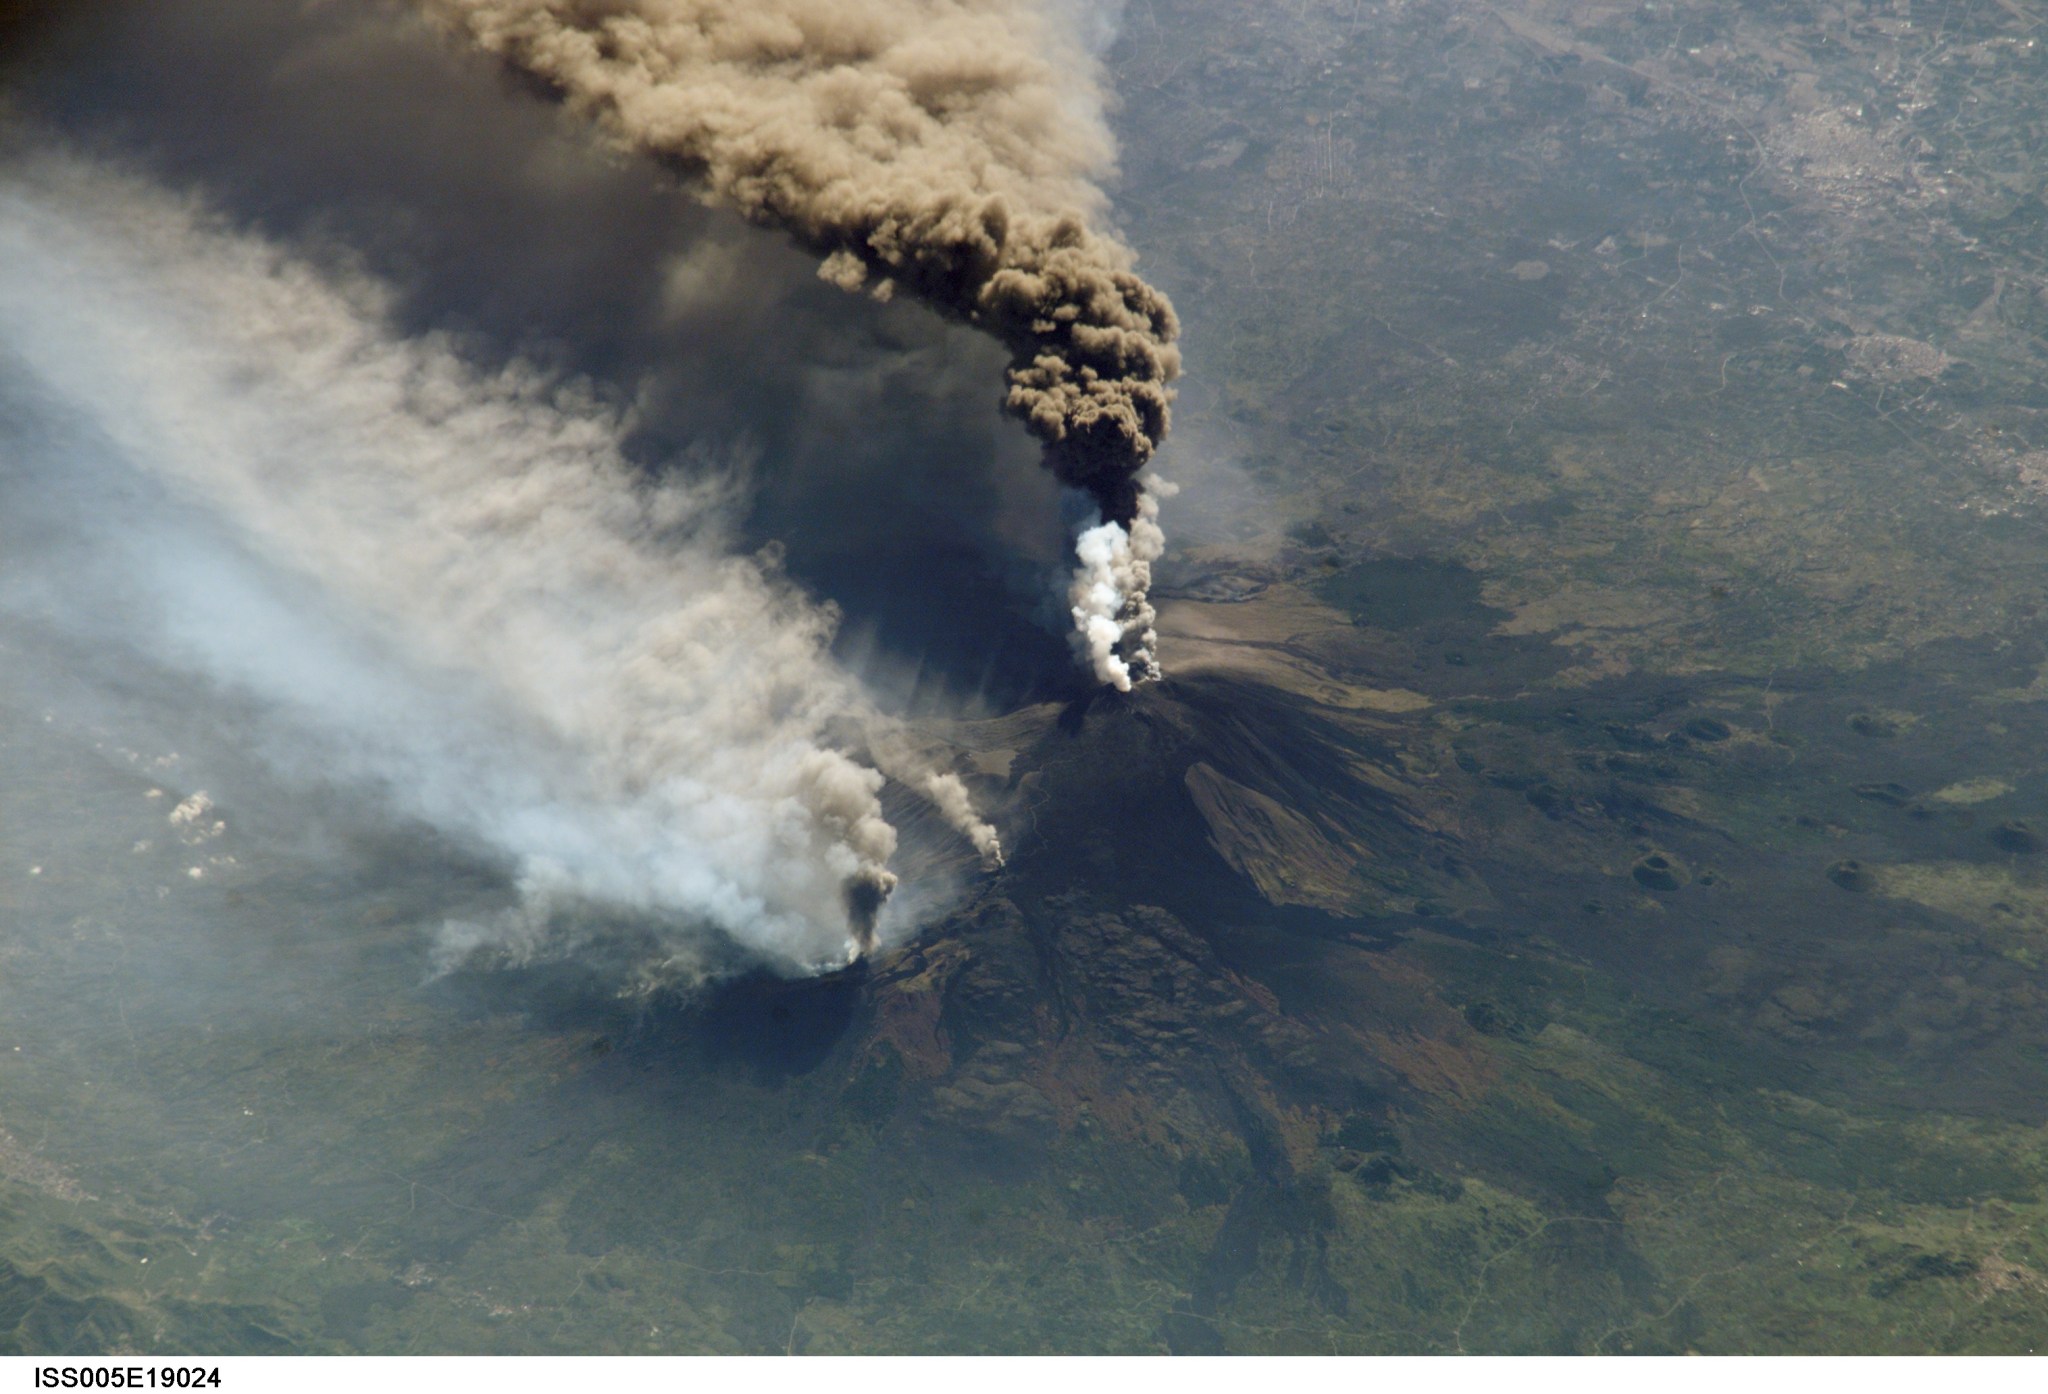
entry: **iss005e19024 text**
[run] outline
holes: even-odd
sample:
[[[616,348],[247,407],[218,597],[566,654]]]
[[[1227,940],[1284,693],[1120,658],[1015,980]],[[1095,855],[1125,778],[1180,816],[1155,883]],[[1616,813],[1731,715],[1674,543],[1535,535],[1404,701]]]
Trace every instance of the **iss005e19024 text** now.
[[[34,1371],[33,1387],[37,1389],[125,1389],[129,1390],[198,1389],[219,1388],[222,1382],[219,1367],[167,1365],[120,1365],[95,1363],[74,1365],[37,1365]]]

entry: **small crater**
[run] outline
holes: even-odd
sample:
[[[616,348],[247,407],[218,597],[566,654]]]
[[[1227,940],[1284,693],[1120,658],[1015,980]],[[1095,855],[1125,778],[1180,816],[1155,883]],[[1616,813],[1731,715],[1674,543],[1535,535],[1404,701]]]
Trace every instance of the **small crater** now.
[[[1859,860],[1847,859],[1829,866],[1827,873],[1828,878],[1843,889],[1858,893],[1867,892],[1875,888],[1876,878]]]
[[[1994,844],[2005,851],[2017,854],[2030,854],[2040,851],[2043,845],[2041,835],[2023,820],[2012,820],[2000,825],[1991,832],[1990,837]]]
[[[1630,872],[1636,881],[1649,889],[1670,891],[1680,889],[1689,878],[1684,864],[1668,852],[1652,851],[1637,861]]]

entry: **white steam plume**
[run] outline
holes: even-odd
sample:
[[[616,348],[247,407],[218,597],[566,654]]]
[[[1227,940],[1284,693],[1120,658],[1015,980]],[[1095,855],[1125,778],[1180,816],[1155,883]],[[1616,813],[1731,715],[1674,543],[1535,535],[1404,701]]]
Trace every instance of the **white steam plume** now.
[[[1157,523],[1158,500],[1177,493],[1176,486],[1155,476],[1147,478],[1129,530],[1110,520],[1082,531],[1075,546],[1079,562],[1070,585],[1074,648],[1098,679],[1122,692],[1129,692],[1136,681],[1158,679],[1156,611],[1148,599],[1152,564],[1164,554],[1164,535]]]
[[[407,340],[392,329],[384,292],[362,278],[322,274],[263,240],[225,230],[198,207],[134,179],[49,154],[0,159],[0,364],[11,359],[119,465],[160,485],[167,502],[107,547],[156,611],[93,624],[267,706],[323,780],[379,790],[398,811],[513,860],[535,913],[577,904],[644,917],[679,947],[714,927],[758,956],[794,971],[830,966],[871,945],[898,838],[878,803],[884,777],[827,739],[835,723],[886,728],[826,653],[835,614],[807,600],[765,560],[732,555],[721,521],[730,490],[714,481],[649,483],[620,455],[621,420],[521,367],[480,371],[435,336]],[[963,793],[938,776],[923,792],[982,846]],[[41,461],[41,487],[84,491],[70,460]],[[80,515],[110,512],[82,494]]]

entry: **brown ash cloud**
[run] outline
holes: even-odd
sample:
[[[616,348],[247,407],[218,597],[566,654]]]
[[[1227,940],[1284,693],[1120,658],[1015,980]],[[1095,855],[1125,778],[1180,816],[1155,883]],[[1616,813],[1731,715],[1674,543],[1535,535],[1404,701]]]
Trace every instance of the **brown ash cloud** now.
[[[607,129],[625,145],[687,175],[709,198],[788,234],[819,257],[826,280],[885,299],[901,292],[990,333],[1010,354],[1005,405],[1039,440],[1052,473],[1093,498],[1104,520],[1128,532],[1140,519],[1145,469],[1166,434],[1179,357],[1177,319],[1167,298],[1134,271],[1132,251],[1100,225],[1105,201],[1097,180],[1112,162],[1091,56],[1049,13],[1021,0],[423,0],[425,7]],[[1143,593],[1118,596],[1119,644],[1127,647],[1142,632]]]

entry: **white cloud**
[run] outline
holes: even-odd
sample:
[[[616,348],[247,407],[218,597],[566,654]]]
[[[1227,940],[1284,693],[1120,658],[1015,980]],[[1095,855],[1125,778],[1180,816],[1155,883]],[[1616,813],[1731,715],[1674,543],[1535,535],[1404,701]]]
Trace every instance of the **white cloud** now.
[[[40,489],[73,492],[79,518],[115,516],[91,497],[86,452],[159,488],[162,501],[103,528],[92,565],[126,573],[112,610],[47,586],[37,602],[103,642],[128,643],[260,702],[275,720],[265,744],[300,775],[377,792],[394,810],[512,859],[537,914],[579,904],[634,915],[674,947],[715,929],[768,960],[797,970],[846,961],[849,884],[883,885],[897,836],[879,811],[880,774],[846,754],[831,733],[879,720],[826,652],[834,618],[760,559],[734,555],[722,523],[729,487],[703,468],[654,484],[621,456],[618,414],[521,366],[481,370],[438,337],[406,338],[391,327],[378,285],[315,267],[151,184],[47,153],[0,164],[0,350],[77,424],[65,443],[26,463]],[[36,587],[19,574],[1,577],[17,601]]]

